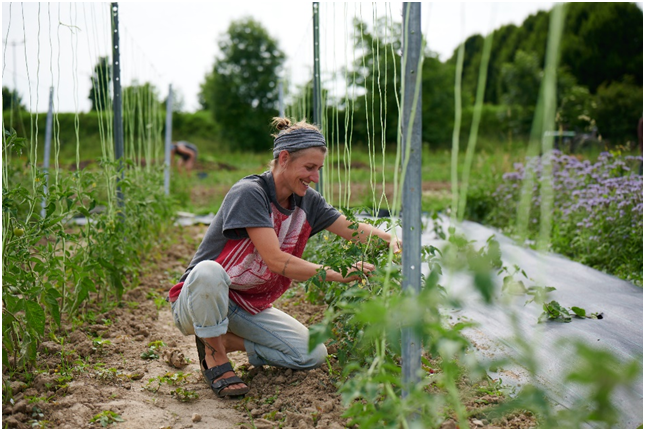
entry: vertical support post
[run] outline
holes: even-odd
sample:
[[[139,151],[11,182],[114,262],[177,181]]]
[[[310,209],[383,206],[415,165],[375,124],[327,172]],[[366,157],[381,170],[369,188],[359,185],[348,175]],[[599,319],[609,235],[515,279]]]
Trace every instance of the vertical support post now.
[[[43,171],[45,175],[44,188],[44,196],[41,207],[41,217],[46,218],[46,202],[48,194],[48,179],[49,177],[48,172],[50,163],[51,151],[52,130],[53,116],[53,87],[50,87],[49,96],[49,103],[48,112],[46,120],[45,139],[43,167]]]
[[[164,185],[165,194],[169,195],[170,182],[171,160],[171,151],[172,129],[172,103],[173,95],[172,90],[172,86],[170,83],[169,87],[167,100],[166,113],[165,145],[165,156],[164,158],[165,162]]]
[[[421,52],[421,18],[420,2],[403,2],[403,15],[402,98],[402,138],[404,153],[403,161],[404,185],[402,196],[402,240],[405,245],[402,250],[403,291],[409,295],[416,295],[420,292],[421,282],[421,169],[422,154],[421,149],[421,95],[420,82],[417,78],[421,72],[418,68]],[[421,341],[413,332],[411,328],[404,328],[402,332],[402,352],[403,396],[407,396],[409,388],[419,381],[418,371],[421,367]]]
[[[321,84],[320,61],[320,52],[319,17],[319,2],[313,2],[313,40],[314,44],[313,49],[314,58],[313,85],[313,108],[314,124],[322,128],[322,97]],[[316,190],[321,193],[323,189],[323,173],[321,170],[318,184],[316,184]]]
[[[122,96],[120,74],[120,57],[119,34],[118,7],[118,2],[111,3],[112,21],[112,47],[113,59],[113,91],[114,95],[113,104],[113,129],[115,152],[115,159],[119,161],[117,181],[123,178],[123,165],[122,161],[124,154],[123,122],[122,111]],[[117,188],[117,201],[119,207],[123,207],[124,203],[123,194],[119,185]]]

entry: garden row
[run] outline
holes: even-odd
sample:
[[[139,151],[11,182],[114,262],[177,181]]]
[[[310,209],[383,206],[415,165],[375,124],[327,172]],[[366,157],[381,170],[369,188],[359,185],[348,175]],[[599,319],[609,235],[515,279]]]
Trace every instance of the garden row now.
[[[141,258],[155,244],[163,239],[163,233],[171,224],[173,206],[163,190],[163,171],[157,167],[129,166],[124,176],[116,163],[101,160],[98,171],[81,170],[73,172],[53,170],[48,177],[46,172],[24,162],[20,154],[27,151],[28,143],[14,134],[5,136],[3,152],[3,263],[3,317],[2,321],[3,365],[11,370],[25,369],[36,359],[38,345],[64,323],[78,321],[88,303],[94,303],[104,309],[112,307],[120,301],[125,290],[137,284]],[[75,217],[86,222],[80,226],[72,222]]]

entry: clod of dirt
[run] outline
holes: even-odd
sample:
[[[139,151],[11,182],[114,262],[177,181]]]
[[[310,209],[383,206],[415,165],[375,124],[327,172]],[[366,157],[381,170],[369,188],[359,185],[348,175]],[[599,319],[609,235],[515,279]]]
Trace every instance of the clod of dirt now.
[[[177,349],[174,349],[169,351],[165,351],[163,355],[165,362],[175,368],[181,369],[187,366],[189,363],[182,352]]]
[[[201,415],[194,413],[192,416],[192,422],[196,423],[201,421]]]

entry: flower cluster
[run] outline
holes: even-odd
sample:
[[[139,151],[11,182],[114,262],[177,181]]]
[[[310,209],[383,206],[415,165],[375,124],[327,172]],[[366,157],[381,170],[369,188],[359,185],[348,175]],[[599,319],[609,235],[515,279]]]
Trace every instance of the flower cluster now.
[[[544,180],[545,165],[548,161],[551,165],[551,182],[554,203],[553,218],[552,246],[554,250],[567,255],[581,262],[642,284],[643,194],[643,178],[638,169],[642,164],[642,156],[623,156],[605,152],[600,155],[595,163],[564,154],[555,150],[547,160],[544,156],[527,159],[526,164],[516,163],[513,172],[504,173],[501,183],[493,194],[497,206],[489,214],[489,222],[513,233],[517,208],[524,182],[530,173],[534,175],[529,224],[529,233],[534,236],[539,230],[540,186]]]

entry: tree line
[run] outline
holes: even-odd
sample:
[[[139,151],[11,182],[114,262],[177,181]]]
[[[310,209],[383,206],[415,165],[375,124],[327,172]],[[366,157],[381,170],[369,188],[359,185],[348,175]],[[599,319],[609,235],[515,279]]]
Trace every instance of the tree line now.
[[[643,13],[636,3],[567,3],[564,31],[560,45],[558,77],[556,127],[601,139],[608,145],[634,144],[637,139],[637,124],[643,113]],[[260,23],[249,17],[233,22],[217,42],[221,53],[202,82],[199,97],[202,110],[194,121],[187,118],[190,114],[183,113],[179,126],[186,124],[207,129],[214,139],[238,150],[264,151],[271,147],[269,120],[278,114],[278,82],[286,56],[277,42]],[[396,143],[398,116],[398,90],[401,78],[401,24],[379,19],[371,27],[358,20],[354,21],[354,36],[355,61],[340,72],[347,77],[346,85],[356,90],[354,97],[332,96],[329,89],[322,88],[328,117],[334,124],[329,133],[340,141],[351,134],[353,144],[366,144],[377,139]],[[550,12],[541,11],[526,18],[520,26],[509,24],[496,29],[492,35],[492,49],[488,67],[480,134],[495,140],[523,140],[529,135],[542,80]],[[454,94],[457,49],[447,61],[441,61],[436,53],[425,49],[422,73],[422,140],[433,148],[450,148],[454,121]],[[472,115],[485,36],[477,34],[465,39],[462,77],[462,127],[466,132]],[[110,106],[110,68],[107,58],[101,58],[94,69],[91,92],[92,110],[100,111]],[[149,82],[125,87],[123,100],[141,104],[139,115],[144,116],[154,103],[161,103],[158,90]],[[294,108],[305,98],[311,101],[311,81],[299,87],[296,94],[287,95]],[[20,96],[3,87],[3,110],[20,103]],[[314,113],[309,102],[303,115],[311,122]],[[191,130],[184,130],[181,139],[190,139]]]

